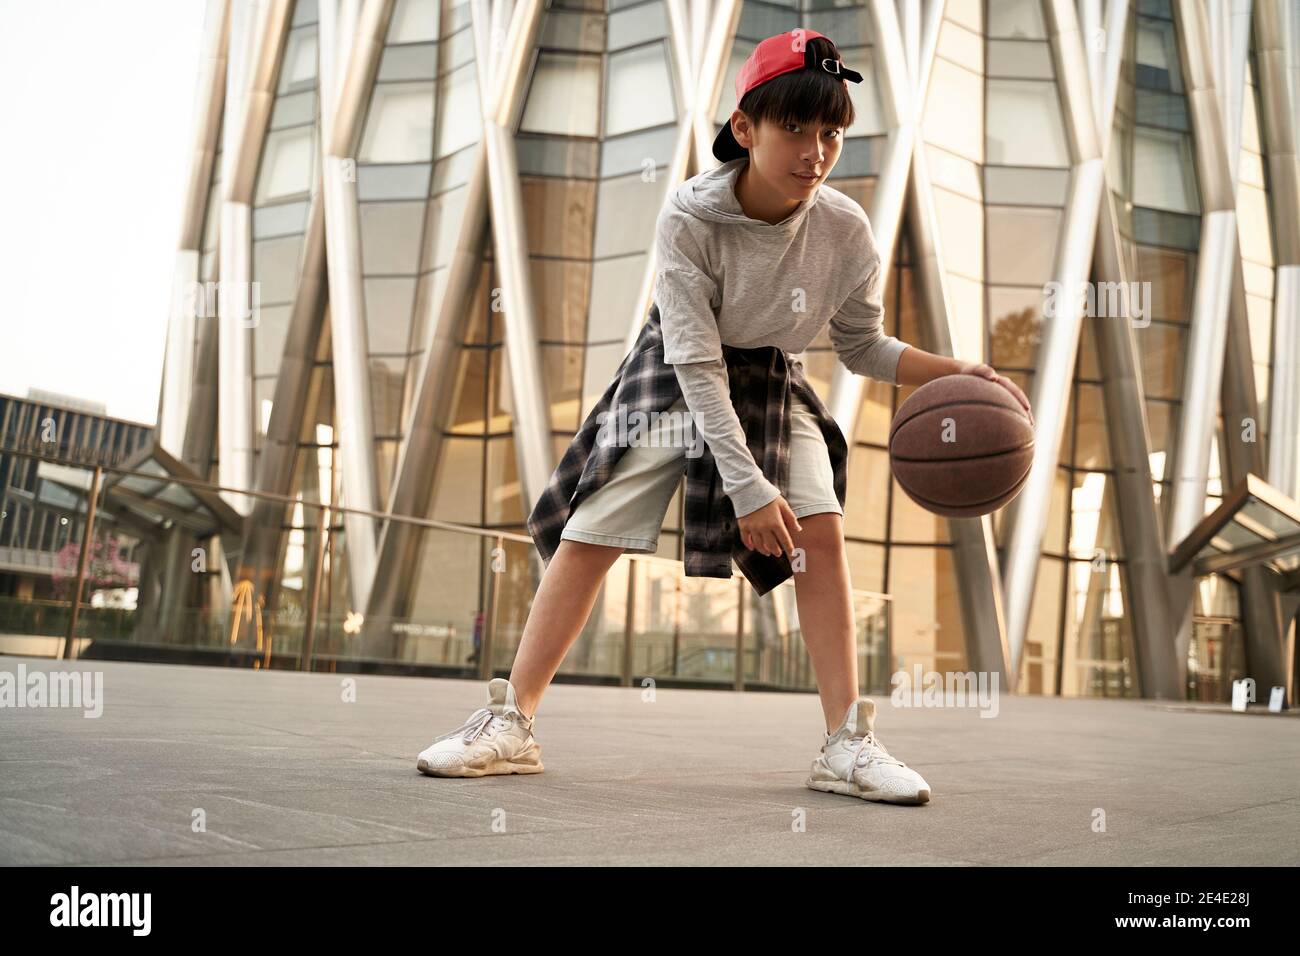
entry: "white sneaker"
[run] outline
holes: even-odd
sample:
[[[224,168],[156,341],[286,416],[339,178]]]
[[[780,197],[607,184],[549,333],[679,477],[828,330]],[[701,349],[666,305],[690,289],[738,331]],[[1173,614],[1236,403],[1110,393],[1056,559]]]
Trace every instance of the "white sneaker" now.
[[[487,707],[476,710],[462,726],[436,739],[432,745],[419,754],[416,767],[423,774],[446,777],[475,777],[494,774],[539,773],[544,769],[540,759],[540,749],[532,733],[535,717],[526,717],[518,707],[513,686],[504,678],[493,678],[488,685],[489,702]]]
[[[844,722],[834,734],[824,734],[824,744],[820,755],[814,761],[806,785],[815,790],[845,794],[868,800],[906,804],[923,804],[930,800],[930,786],[919,774],[889,754],[874,736],[875,703],[868,698],[860,696],[849,708]]]

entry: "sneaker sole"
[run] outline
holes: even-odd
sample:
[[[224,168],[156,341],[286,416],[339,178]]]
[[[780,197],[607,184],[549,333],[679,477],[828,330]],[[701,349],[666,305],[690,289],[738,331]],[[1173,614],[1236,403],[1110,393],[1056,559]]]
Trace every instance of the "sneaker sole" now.
[[[422,774],[439,777],[479,777],[488,775],[525,774],[541,773],[544,769],[542,763],[529,764],[501,761],[489,765],[483,768],[464,768],[453,770],[434,768],[424,758],[417,761],[417,768]]]
[[[877,790],[864,790],[850,781],[837,780],[819,781],[810,777],[806,782],[806,786],[817,791],[835,793],[852,796],[875,802],[885,802],[906,805],[920,805],[930,802],[930,789],[920,789],[914,797],[900,796]]]

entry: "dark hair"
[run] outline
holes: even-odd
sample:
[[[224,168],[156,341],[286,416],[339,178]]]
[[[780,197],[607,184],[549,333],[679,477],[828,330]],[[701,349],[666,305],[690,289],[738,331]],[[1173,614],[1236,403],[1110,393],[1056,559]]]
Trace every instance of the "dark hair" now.
[[[855,112],[844,80],[822,69],[804,69],[780,75],[745,94],[738,106],[757,126],[760,122],[808,124],[814,123],[847,129],[854,122]],[[816,37],[806,41],[805,48],[819,63],[823,58],[841,59],[838,49],[828,38]]]

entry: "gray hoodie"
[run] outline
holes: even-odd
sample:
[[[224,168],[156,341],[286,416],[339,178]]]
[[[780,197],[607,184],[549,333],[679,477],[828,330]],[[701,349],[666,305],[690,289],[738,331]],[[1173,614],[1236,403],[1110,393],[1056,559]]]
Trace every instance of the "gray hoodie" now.
[[[777,498],[781,489],[767,480],[747,447],[742,426],[731,401],[722,344],[743,348],[777,346],[791,356],[804,352],[829,322],[829,336],[841,362],[853,372],[895,384],[898,361],[907,344],[883,333],[880,259],[868,218],[857,202],[824,183],[786,219],[774,225],[746,216],[733,191],[738,173],[749,159],[739,158],[695,176],[675,188],[656,220],[657,270],[654,297],[660,311],[666,362],[673,365],[695,427],[708,444],[737,517],[749,514]]]

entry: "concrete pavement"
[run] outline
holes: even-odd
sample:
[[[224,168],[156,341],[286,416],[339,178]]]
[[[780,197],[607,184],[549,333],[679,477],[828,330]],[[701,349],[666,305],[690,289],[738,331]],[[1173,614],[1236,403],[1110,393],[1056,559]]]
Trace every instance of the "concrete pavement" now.
[[[553,684],[541,706],[535,728],[546,768],[544,774],[462,780],[424,777],[414,769],[415,754],[486,701],[484,684],[469,681],[0,657],[0,672],[74,670],[102,674],[102,716],[66,707],[0,708],[0,864],[346,865],[543,864],[1295,865],[1300,862],[1300,721],[1290,717],[1198,712],[1150,702],[1001,697],[996,718],[981,718],[977,709],[896,708],[879,696],[877,732],[889,750],[922,773],[935,789],[931,804],[919,807],[881,805],[807,789],[802,783],[821,742],[820,706],[812,695],[657,689],[650,703],[639,689]]]

